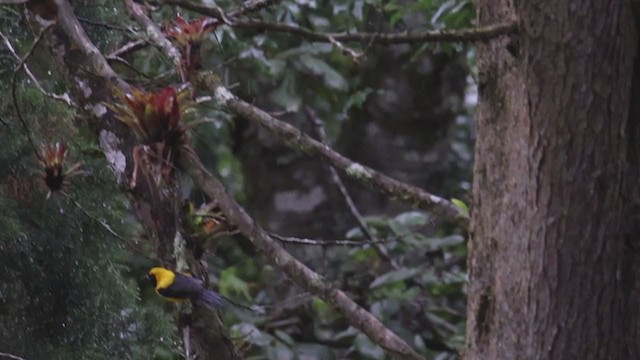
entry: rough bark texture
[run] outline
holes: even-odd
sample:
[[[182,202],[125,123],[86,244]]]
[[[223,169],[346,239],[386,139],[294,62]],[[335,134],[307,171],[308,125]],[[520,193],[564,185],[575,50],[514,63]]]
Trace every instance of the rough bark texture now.
[[[480,100],[477,113],[477,139],[469,263],[470,275],[466,359],[639,359],[640,349],[637,313],[639,308],[633,258],[638,252],[638,230],[633,224],[638,165],[636,150],[638,117],[637,105],[630,109],[631,92],[638,93],[638,83],[632,84],[638,37],[628,2],[597,0],[529,0],[525,1],[481,0],[478,4],[479,25],[517,17],[520,25],[519,34],[480,45],[478,55]]]

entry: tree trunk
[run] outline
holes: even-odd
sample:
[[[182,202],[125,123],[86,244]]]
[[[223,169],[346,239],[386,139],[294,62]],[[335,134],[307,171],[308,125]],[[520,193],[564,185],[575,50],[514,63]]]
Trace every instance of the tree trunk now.
[[[621,0],[522,0],[478,0],[478,25],[497,23],[512,18],[519,19],[519,33],[510,38],[504,37],[479,46],[478,55],[480,101],[477,110],[477,138],[473,188],[472,235],[469,244],[469,265],[470,275],[466,359],[640,359],[638,323],[639,296],[635,278],[638,249],[637,203],[638,163],[636,148],[640,110],[631,101],[640,99],[639,73],[634,68],[638,38],[629,2]]]

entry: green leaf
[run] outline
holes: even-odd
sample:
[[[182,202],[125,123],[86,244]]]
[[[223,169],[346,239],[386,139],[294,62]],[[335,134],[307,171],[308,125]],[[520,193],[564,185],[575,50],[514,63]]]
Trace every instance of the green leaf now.
[[[270,99],[275,103],[279,105],[289,112],[295,112],[299,110],[301,106],[302,101],[299,94],[296,90],[295,82],[295,78],[289,71],[285,76],[280,86],[274,91],[270,95]]]
[[[346,113],[352,108],[361,109],[364,103],[368,97],[372,92],[372,88],[366,88],[356,92],[350,95],[345,104],[341,112],[346,116]]]
[[[365,236],[364,235],[361,228],[359,227],[355,227],[351,229],[346,233],[347,240],[348,239],[361,239]]]
[[[318,58],[306,54],[299,57],[298,59],[303,68],[314,75],[321,76],[326,86],[333,89],[343,91],[347,90],[348,86],[347,82],[341,74],[340,74],[324,61]]]
[[[306,43],[301,46],[284,51],[280,53],[273,58],[284,60],[290,58],[295,58],[299,56],[307,54],[312,55],[325,54],[330,53],[333,49],[333,45],[329,44],[321,43],[314,43],[310,44]]]
[[[225,295],[235,294],[242,295],[246,299],[250,299],[249,289],[247,283],[236,275],[237,271],[237,267],[229,267],[221,272],[219,289],[221,293]]]
[[[265,354],[269,360],[291,360],[295,359],[295,355],[291,349],[284,343],[280,341],[277,341],[274,346],[270,346],[266,348]]]
[[[327,304],[322,300],[318,298],[314,298],[312,304],[312,308],[321,316],[326,314],[330,312],[331,310]]]
[[[367,336],[363,334],[359,334],[354,341],[353,348],[363,356],[368,359],[383,359],[385,356],[383,349],[377,345],[372,342]]]
[[[403,268],[401,269],[392,271],[385,274],[376,278],[370,285],[370,289],[374,289],[380,287],[384,285],[401,281],[411,278],[415,276],[421,272],[421,270],[416,268]]]
[[[451,199],[452,202],[464,215],[469,216],[469,210],[467,205],[462,201],[458,199],[454,198]]]
[[[427,224],[428,220],[427,214],[421,212],[415,211],[411,211],[409,212],[401,213],[394,218],[394,221],[408,228],[415,228],[423,226]]]
[[[441,238],[436,238],[428,239],[430,250],[434,251],[439,250],[445,248],[456,246],[464,243],[464,237],[460,235],[453,235]]]
[[[284,343],[289,346],[293,346],[295,345],[295,341],[290,335],[283,331],[275,329],[274,335]]]

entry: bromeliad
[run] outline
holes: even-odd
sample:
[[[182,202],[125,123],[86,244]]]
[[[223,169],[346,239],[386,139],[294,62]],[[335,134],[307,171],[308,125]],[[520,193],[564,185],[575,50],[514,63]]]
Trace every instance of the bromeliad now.
[[[172,87],[166,87],[153,92],[148,92],[134,87],[130,92],[126,92],[115,86],[114,93],[120,103],[109,106],[114,112],[116,117],[132,129],[141,143],[148,145],[159,142],[163,142],[170,146],[185,144],[186,129],[181,122],[182,117],[181,108],[186,109],[184,105],[187,97],[187,92],[183,91],[179,93]]]
[[[58,192],[65,193],[64,191],[69,184],[69,179],[74,176],[82,174],[82,162],[78,162],[67,168],[65,165],[65,161],[68,154],[68,148],[64,142],[56,142],[55,144],[47,146],[43,152],[39,162],[44,172],[43,178],[44,182],[48,189],[47,199],[54,193]]]
[[[228,219],[222,212],[218,205],[215,201],[203,204],[197,209],[191,200],[185,199],[181,209],[181,218],[185,229],[187,233],[187,239],[193,250],[196,259],[200,258],[206,248],[214,247],[213,240],[220,236],[232,234],[237,231],[237,227],[230,223]]]
[[[178,92],[172,87],[165,87],[153,92],[135,88],[128,92],[116,87],[113,91],[118,101],[114,104],[107,104],[117,118],[131,128],[140,143],[133,150],[134,171],[132,176],[131,188],[136,186],[138,170],[142,169],[144,175],[149,179],[153,179],[156,184],[172,172],[174,161],[180,149],[189,149],[187,132],[196,122],[186,125],[183,120],[184,114],[190,110],[189,91],[185,90]]]
[[[176,19],[168,29],[164,31],[165,35],[174,42],[181,52],[183,59],[183,69],[185,73],[189,74],[202,69],[202,64],[201,45],[207,33],[211,31],[213,27],[208,25],[204,17],[188,21],[178,15]]]

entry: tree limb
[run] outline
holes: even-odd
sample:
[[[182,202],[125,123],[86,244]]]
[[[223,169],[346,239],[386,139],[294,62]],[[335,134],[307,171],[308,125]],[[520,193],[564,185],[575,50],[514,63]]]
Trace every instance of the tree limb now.
[[[27,65],[27,64],[23,62],[21,57],[19,56],[9,40],[1,31],[0,35],[11,54],[22,64],[22,68],[29,78],[34,84],[39,91],[46,96],[58,101],[64,102],[67,106],[72,107],[78,107],[73,102],[67,93],[60,95],[54,93],[50,93],[45,90]]]
[[[249,0],[244,2],[236,8],[226,13],[226,18],[232,18],[252,13],[277,3],[280,0]],[[189,1],[177,1],[181,4],[174,4],[192,10],[211,17],[213,21],[208,22],[207,26],[217,26],[220,22],[224,22],[220,15],[225,13],[218,8],[210,7]],[[146,40],[142,39],[128,43],[115,51],[108,55],[108,57],[118,57],[138,50],[145,47],[150,44]],[[153,3],[153,1],[148,1],[149,3]],[[168,1],[166,4],[170,4]]]
[[[178,49],[174,47],[168,39],[162,35],[163,34],[159,31],[151,31],[146,33],[156,45],[160,46],[164,53],[166,55],[171,59],[180,75],[182,81],[186,81],[186,75],[181,69],[182,58]],[[143,6],[134,2],[133,0],[123,0],[132,17],[145,29],[156,28],[155,24],[152,21],[145,13]]]
[[[269,236],[282,242],[287,243],[303,245],[328,246],[353,246],[360,247],[366,245],[379,243],[383,242],[379,240],[375,241],[342,240],[322,240],[290,237],[286,237],[271,233],[269,233]]]
[[[242,21],[237,19],[241,16],[269,6],[278,1],[272,0],[258,0],[245,2],[237,9],[228,13],[225,18],[221,15],[225,14],[216,5],[208,5],[187,0],[150,0],[149,3],[160,5],[175,5],[219,20],[233,27],[282,32],[298,35],[314,41],[328,42],[335,43],[355,41],[360,42],[370,41],[379,44],[387,45],[407,43],[412,44],[431,42],[464,42],[483,41],[514,32],[517,28],[517,24],[513,22],[492,25],[476,28],[449,30],[433,30],[416,32],[390,33],[369,33],[365,32],[351,33],[328,33],[316,32],[310,29],[294,25],[274,23],[257,20]]]
[[[342,291],[332,286],[319,275],[294,258],[282,245],[268,235],[237,203],[228,193],[220,181],[209,173],[194,153],[183,152],[180,157],[178,165],[188,173],[194,181],[210,198],[215,199],[225,215],[256,247],[264,252],[268,260],[284,270],[287,275],[301,286],[320,297],[346,317],[352,326],[360,329],[375,342],[392,354],[394,358],[401,359],[424,360],[421,356],[414,351],[407,343],[386,327],[378,319],[355,303]],[[156,25],[151,22],[144,21],[139,23],[144,27],[146,33],[151,34],[151,38],[155,39],[159,36],[163,37]],[[217,90],[216,98],[219,102],[219,95]],[[232,96],[224,87],[228,95]]]
[[[357,61],[363,54],[343,45],[342,42],[367,42],[371,44],[387,45],[404,44],[420,44],[430,42],[465,42],[486,41],[496,37],[513,33],[517,31],[517,22],[511,22],[475,28],[450,30],[434,30],[413,32],[391,33],[368,32],[346,33],[327,33],[317,32],[307,28],[295,25],[272,23],[254,19],[246,20],[237,20],[242,16],[262,9],[274,4],[279,0],[261,0],[247,1],[234,10],[224,13],[218,6],[211,6],[186,0],[154,0],[146,2],[159,5],[175,5],[210,17],[214,20],[208,22],[208,26],[217,26],[223,23],[235,28],[240,28],[287,33],[303,37],[313,41],[332,43],[342,51]],[[127,44],[110,54],[109,57],[120,56],[140,49],[148,45],[147,41],[142,39]]]
[[[452,30],[434,30],[414,32],[390,33],[370,33],[366,32],[348,33],[328,33],[316,32],[310,29],[295,25],[274,23],[255,20],[249,20],[245,21],[234,21],[232,26],[236,28],[242,28],[266,31],[282,32],[300,36],[313,41],[334,43],[335,41],[342,42],[370,42],[382,45],[407,44],[419,44],[431,42],[465,42],[484,41],[492,39],[496,37],[512,33],[517,30],[517,24],[514,22],[485,26],[486,27]]]
[[[300,150],[308,154],[318,156],[348,176],[372,189],[379,191],[393,198],[408,202],[418,208],[436,213],[451,221],[464,229],[468,228],[469,220],[468,216],[462,212],[452,203],[445,199],[429,193],[415,186],[401,182],[361,164],[353,161],[338,153],[326,145],[315,140],[291,125],[275,118],[264,111],[238,98],[222,85],[205,79],[201,82],[213,92],[218,103],[229,111],[261,126],[292,147]]]
[[[390,330],[379,320],[352,300],[342,291],[334,287],[312,270],[296,259],[280,244],[263,230],[228,193],[220,181],[209,173],[195,156],[182,155],[179,164],[208,196],[216,200],[225,214],[254,245],[264,253],[267,259],[283,270],[293,280],[301,287],[318,296],[343,315],[351,325],[361,330],[375,342],[391,354],[393,358],[399,359],[425,360],[417,353],[403,340]]]
[[[280,0],[251,0],[243,2],[241,5],[225,14],[224,11],[215,5],[207,5],[202,3],[198,3],[188,0],[146,0],[146,2],[156,5],[173,5],[202,14],[221,21],[226,24],[231,24],[230,18],[234,18],[261,10],[278,2]]]

